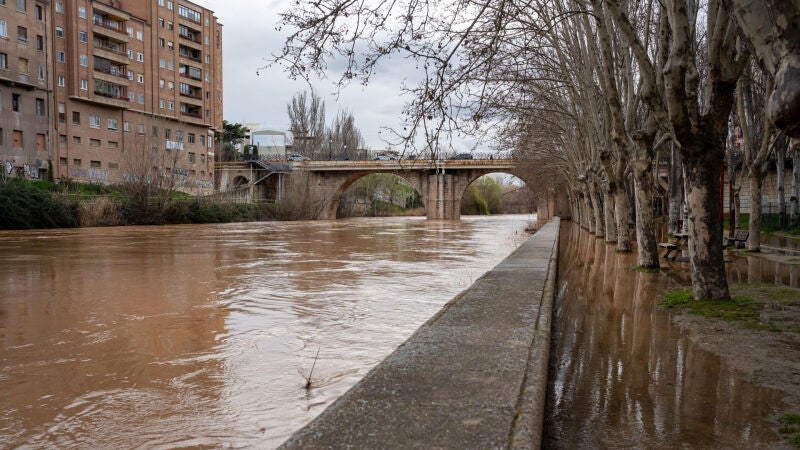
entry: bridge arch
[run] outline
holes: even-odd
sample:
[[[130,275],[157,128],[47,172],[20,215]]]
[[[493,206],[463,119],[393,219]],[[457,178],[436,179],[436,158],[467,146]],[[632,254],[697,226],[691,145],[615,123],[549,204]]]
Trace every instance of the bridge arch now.
[[[335,176],[327,175],[323,177],[328,179],[329,190],[329,196],[325,201],[326,205],[323,212],[324,218],[335,219],[337,215],[342,199],[347,191],[358,181],[369,175],[384,174],[395,176],[407,182],[412,189],[418,194],[423,205],[426,203],[421,189],[420,176],[413,172],[396,171],[386,170],[364,170],[366,171],[351,172],[344,175]],[[321,186],[324,183],[317,183]]]
[[[527,194],[524,205],[528,207],[525,213],[528,213],[535,209],[536,197],[531,185],[519,176],[514,174],[507,170],[500,171],[488,171],[484,174],[479,176],[475,174],[468,179],[468,183],[461,195],[459,207],[459,211],[463,211],[466,206],[464,201],[469,198],[469,191],[471,187],[475,187],[480,180],[493,175],[499,176],[512,177],[523,184],[518,189],[527,189],[523,194]],[[509,204],[507,198],[502,198],[503,208],[506,209]],[[515,191],[500,192],[501,198]],[[509,185],[502,184],[497,185],[505,187]],[[523,206],[522,203],[517,206]]]
[[[233,178],[232,183],[232,187],[237,188],[239,187],[248,185],[249,183],[250,182],[248,178],[242,175],[238,175]]]

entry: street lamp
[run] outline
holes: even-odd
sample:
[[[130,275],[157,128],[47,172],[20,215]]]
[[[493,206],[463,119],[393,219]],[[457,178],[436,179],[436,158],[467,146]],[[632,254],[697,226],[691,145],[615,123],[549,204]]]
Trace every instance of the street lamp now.
[[[332,160],[332,138],[330,135],[328,140],[329,146],[329,161]]]

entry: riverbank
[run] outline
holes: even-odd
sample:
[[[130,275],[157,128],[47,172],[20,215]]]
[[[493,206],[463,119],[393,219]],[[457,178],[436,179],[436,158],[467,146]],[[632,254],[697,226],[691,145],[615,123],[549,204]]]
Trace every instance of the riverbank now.
[[[773,424],[774,430],[786,440],[787,445],[800,449],[800,291],[797,287],[800,270],[800,259],[791,252],[749,253],[731,250],[727,256],[729,260],[729,272],[733,272],[731,288],[734,305],[726,305],[715,302],[683,302],[678,299],[680,292],[667,293],[661,307],[670,309],[672,320],[695,345],[717,356],[755,385],[782,392],[782,399],[773,412],[763,418]],[[736,271],[741,271],[740,277],[736,277]]]

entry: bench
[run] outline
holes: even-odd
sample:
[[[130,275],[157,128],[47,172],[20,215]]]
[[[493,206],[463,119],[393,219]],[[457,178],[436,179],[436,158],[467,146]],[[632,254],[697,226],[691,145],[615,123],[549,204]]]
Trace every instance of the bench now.
[[[674,259],[677,257],[679,251],[683,248],[686,243],[688,239],[688,235],[684,234],[676,234],[675,237],[675,242],[668,242],[658,243],[659,247],[666,249],[666,250],[662,256],[663,259],[669,259],[673,252],[676,254],[670,259]]]
[[[735,229],[733,237],[725,237],[725,246],[727,247],[732,245],[736,248],[744,248],[746,242],[749,237],[749,230]]]

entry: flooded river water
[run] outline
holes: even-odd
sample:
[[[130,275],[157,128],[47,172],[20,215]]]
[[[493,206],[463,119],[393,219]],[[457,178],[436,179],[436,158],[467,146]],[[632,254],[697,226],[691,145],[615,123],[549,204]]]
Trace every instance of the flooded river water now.
[[[667,263],[662,272],[653,274],[631,270],[636,264],[635,254],[615,254],[615,248],[572,224],[562,225],[559,261],[559,292],[555,307],[551,373],[545,429],[545,448],[759,448],[783,445],[783,440],[766,420],[782,404],[780,391],[756,387],[718,357],[694,345],[671,321],[669,312],[656,308],[661,291],[688,284],[688,263]],[[735,282],[757,282],[797,284],[798,269],[752,257],[732,257],[728,266],[730,279]]]
[[[530,216],[501,216],[442,223],[415,218],[149,227],[125,227],[0,233],[0,447],[71,448],[274,447],[318,414],[452,298],[528,238],[522,231]],[[305,379],[314,365],[311,390],[304,390]]]

